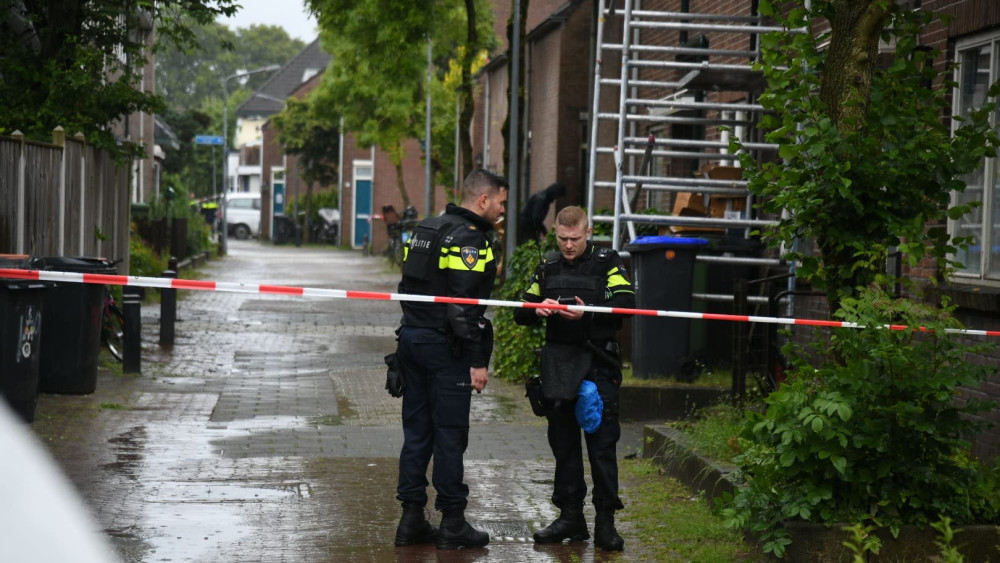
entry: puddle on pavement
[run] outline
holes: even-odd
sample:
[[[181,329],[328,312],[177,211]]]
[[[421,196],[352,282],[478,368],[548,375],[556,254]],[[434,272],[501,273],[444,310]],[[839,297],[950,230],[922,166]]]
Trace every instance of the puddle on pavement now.
[[[308,498],[312,495],[310,486],[305,482],[274,483],[246,485],[223,482],[163,482],[158,485],[155,496],[146,500],[153,503],[232,503],[257,502],[301,498]]]
[[[512,412],[522,407],[510,398],[486,392],[482,395],[473,398],[471,405],[470,414],[471,419],[478,422],[501,421],[505,421],[509,419]]]
[[[288,469],[281,460],[252,460],[241,470],[236,470],[225,464],[219,465],[221,451],[211,451],[213,438],[234,433],[247,433],[251,428],[288,424],[294,419],[299,426],[305,421],[296,417],[272,417],[265,421],[251,421],[207,428],[200,424],[148,424],[131,428],[109,440],[116,460],[103,468],[124,476],[139,487],[133,494],[138,503],[128,503],[137,510],[130,515],[136,524],[106,531],[120,552],[131,561],[230,561],[226,553],[257,541],[266,525],[260,524],[276,511],[296,513],[304,509],[296,506],[311,501],[314,487],[306,481],[275,479],[271,476]],[[184,480],[190,477],[206,475],[204,469],[199,469],[205,462],[216,468],[218,480]],[[250,474],[260,475],[257,481]],[[178,448],[186,451],[178,455]]]
[[[145,426],[137,426],[127,431],[109,439],[116,461],[100,465],[99,468],[135,480],[144,460],[144,449],[148,434]]]
[[[147,504],[143,517],[145,541],[149,548],[149,561],[201,561],[216,560],[217,555],[233,544],[242,541],[258,532],[246,524],[242,516],[228,506],[214,503],[185,503],[181,506],[160,506],[154,501]]]
[[[205,385],[206,381],[204,378],[200,378],[179,376],[163,375],[160,379],[161,382],[168,385]]]
[[[327,415],[325,416],[313,417],[308,419],[310,426],[341,426],[343,423],[343,417],[339,415]]]

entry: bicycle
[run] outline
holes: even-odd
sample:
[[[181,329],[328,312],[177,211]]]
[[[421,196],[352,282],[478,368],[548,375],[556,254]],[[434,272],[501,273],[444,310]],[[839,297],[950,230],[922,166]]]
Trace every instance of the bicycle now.
[[[101,344],[107,347],[112,356],[119,362],[123,361],[124,341],[124,316],[122,311],[115,300],[110,291],[108,290],[103,309],[101,335]]]
[[[387,232],[389,239],[389,245],[386,252],[391,262],[402,268],[405,252],[405,248],[413,234],[413,230],[419,222],[417,218],[417,209],[411,205],[404,210],[402,218],[398,218],[394,209],[390,205],[383,207],[383,215],[386,219]]]
[[[115,300],[113,294],[109,288],[105,285],[105,299],[102,312],[101,331],[101,345],[107,347],[113,358],[120,362],[123,361],[124,343],[124,315],[121,308]],[[117,266],[123,259],[118,259],[107,264],[111,266]]]

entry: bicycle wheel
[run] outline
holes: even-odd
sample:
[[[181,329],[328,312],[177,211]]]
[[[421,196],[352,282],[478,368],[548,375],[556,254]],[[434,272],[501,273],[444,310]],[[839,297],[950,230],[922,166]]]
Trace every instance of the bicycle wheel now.
[[[106,344],[113,357],[119,361],[123,361],[124,339],[124,319],[123,314],[116,304],[110,302],[105,310],[104,327],[106,335]]]

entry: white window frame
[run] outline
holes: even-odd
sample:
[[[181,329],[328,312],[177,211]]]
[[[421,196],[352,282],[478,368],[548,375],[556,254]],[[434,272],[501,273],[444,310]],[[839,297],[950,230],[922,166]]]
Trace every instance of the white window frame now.
[[[998,167],[1000,163],[996,157],[986,157],[978,170],[970,174],[966,178],[979,177],[976,184],[969,184],[964,193],[953,192],[951,200],[952,205],[975,199],[982,202],[981,206],[957,221],[948,220],[949,233],[955,236],[967,236],[972,233],[967,229],[959,230],[961,222],[974,228],[978,223],[979,249],[990,249],[1000,244],[1000,224],[991,225],[995,207],[1000,204],[1000,188],[997,184],[1000,179]],[[954,79],[958,87],[953,90],[952,106],[954,114],[961,115],[967,108],[962,107],[963,82],[964,77],[962,63],[965,52],[989,46],[989,76],[985,86],[993,84],[1000,76],[1000,30],[989,33],[977,35],[957,42],[955,48],[956,68],[954,72]],[[980,285],[1000,286],[1000,253],[979,250],[977,264],[966,264],[966,268],[958,269],[952,281]],[[962,262],[971,256],[964,252],[950,257]],[[979,198],[961,197],[979,192]],[[953,119],[952,124],[953,131],[960,123]],[[994,128],[997,120],[995,113],[991,118]]]

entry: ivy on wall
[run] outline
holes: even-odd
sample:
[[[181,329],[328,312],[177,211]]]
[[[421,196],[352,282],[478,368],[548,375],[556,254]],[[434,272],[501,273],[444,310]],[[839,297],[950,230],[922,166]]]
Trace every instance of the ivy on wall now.
[[[538,350],[544,345],[545,324],[528,327],[517,325],[514,320],[514,308],[503,307],[497,309],[494,319],[495,339],[495,349],[493,369],[495,375],[504,379],[517,382],[523,381],[539,372]],[[499,290],[499,299],[519,301],[523,293],[528,286],[531,276],[547,252],[551,250],[557,250],[554,234],[550,232],[542,246],[534,241],[529,241],[519,246],[512,255],[506,269],[504,281]]]

